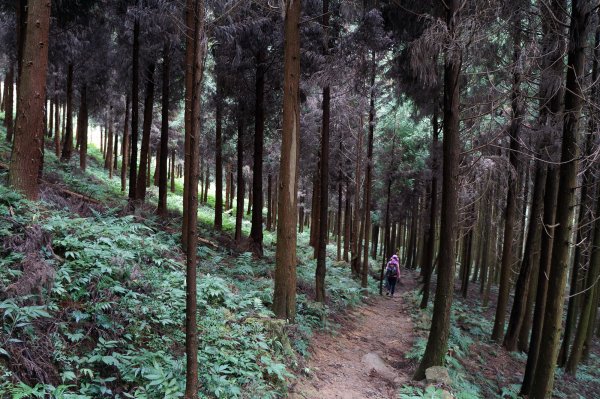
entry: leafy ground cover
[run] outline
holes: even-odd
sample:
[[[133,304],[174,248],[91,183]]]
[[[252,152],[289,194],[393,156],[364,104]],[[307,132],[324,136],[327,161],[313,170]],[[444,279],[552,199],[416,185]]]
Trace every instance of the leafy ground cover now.
[[[475,287],[469,293],[468,300],[455,296],[451,316],[452,320],[449,341],[449,351],[445,361],[454,385],[450,389],[457,399],[493,398],[518,398],[526,361],[526,354],[518,352],[508,352],[501,346],[491,341],[490,336],[493,326],[495,303],[486,308],[480,306],[479,295]],[[588,363],[579,367],[577,379],[565,374],[562,369],[557,369],[554,398],[585,398],[600,397],[600,370],[594,366],[598,364],[597,350],[592,350]],[[415,325],[415,333],[418,337],[411,351],[406,354],[406,359],[417,364],[425,350],[427,335],[431,321],[432,305],[424,310],[419,310],[420,298],[419,290],[406,292],[404,299],[409,303]],[[442,390],[434,387],[424,388],[418,384],[404,386],[397,396],[402,399],[425,398],[442,398]]]
[[[117,178],[111,180],[100,166],[101,153],[93,148],[87,173],[79,172],[76,158],[69,164],[61,164],[50,151],[46,151],[44,183],[41,202],[30,203],[5,186],[6,170],[0,170],[0,239],[2,243],[0,262],[0,385],[0,397],[25,398],[31,397],[76,399],[108,397],[121,398],[175,398],[183,396],[185,371],[184,346],[185,272],[178,234],[181,188],[168,197],[174,216],[166,222],[156,219],[149,208],[133,215],[126,212],[126,201]],[[330,301],[324,306],[313,302],[311,289],[315,264],[304,233],[300,235],[298,323],[292,327],[275,319],[270,311],[274,249],[272,236],[267,232],[264,258],[259,260],[226,246],[198,248],[201,274],[198,283],[200,348],[199,357],[202,397],[233,398],[273,398],[286,396],[287,383],[308,353],[308,341],[314,329],[335,328],[331,315],[348,306],[358,305],[362,299],[359,285],[349,277],[349,267],[344,263],[330,262],[327,279]],[[201,235],[209,237],[212,209],[208,206],[200,208]],[[93,203],[63,194],[66,189],[94,198]],[[2,143],[0,152],[3,162],[8,162],[9,149]],[[233,229],[233,218],[225,217],[225,232]],[[157,194],[151,191],[150,205]]]

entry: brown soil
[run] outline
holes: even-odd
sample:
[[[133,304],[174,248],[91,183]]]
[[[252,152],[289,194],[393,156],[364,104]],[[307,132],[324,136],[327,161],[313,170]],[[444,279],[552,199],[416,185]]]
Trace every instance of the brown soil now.
[[[397,286],[397,292],[393,298],[376,295],[368,300],[368,304],[353,311],[343,322],[336,334],[322,332],[315,334],[311,343],[312,355],[306,366],[309,370],[309,375],[301,378],[292,388],[290,398],[301,399],[361,399],[368,398],[381,399],[396,398],[396,388],[409,381],[415,365],[404,359],[404,354],[410,350],[413,344],[414,336],[413,323],[410,316],[410,309],[401,297],[403,293],[414,289],[416,281],[412,274],[403,272],[403,286]],[[381,375],[361,360],[369,353],[377,353],[396,376],[394,382],[387,376]]]

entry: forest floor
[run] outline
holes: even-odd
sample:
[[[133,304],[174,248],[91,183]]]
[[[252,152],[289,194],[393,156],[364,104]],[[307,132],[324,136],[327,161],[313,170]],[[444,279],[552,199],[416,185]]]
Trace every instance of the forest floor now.
[[[365,398],[386,399],[397,398],[397,389],[404,384],[409,382],[415,365],[410,361],[398,361],[412,348],[415,337],[413,323],[409,307],[402,294],[415,289],[417,283],[416,276],[409,272],[404,272],[403,284],[393,298],[386,296],[374,296],[368,300],[367,306],[360,307],[345,316],[337,333],[333,335],[325,331],[317,333],[311,341],[312,355],[307,365],[308,375],[301,378],[292,389],[291,398],[298,399],[339,399],[361,399]]]

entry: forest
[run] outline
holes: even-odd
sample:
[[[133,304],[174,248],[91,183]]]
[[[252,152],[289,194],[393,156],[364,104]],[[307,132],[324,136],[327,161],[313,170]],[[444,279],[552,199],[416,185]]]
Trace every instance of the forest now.
[[[0,399],[180,398],[407,399],[430,398],[600,398],[600,0],[0,0]]]

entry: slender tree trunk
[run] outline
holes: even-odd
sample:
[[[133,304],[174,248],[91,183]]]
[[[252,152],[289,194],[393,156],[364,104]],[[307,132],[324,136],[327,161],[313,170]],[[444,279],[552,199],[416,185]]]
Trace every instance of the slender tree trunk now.
[[[586,287],[584,292],[583,307],[579,319],[571,352],[566,363],[566,372],[574,376],[576,375],[577,367],[581,360],[585,343],[588,333],[590,320],[592,319],[592,314],[595,305],[594,296],[597,291],[598,277],[600,273],[600,221],[596,220],[594,227],[592,251],[590,260]],[[596,202],[596,215],[600,215],[600,196]]]
[[[186,276],[186,380],[185,399],[198,399],[198,342],[197,319],[197,228],[199,160],[200,116],[204,61],[206,53],[207,41],[204,31],[204,0],[187,0],[186,7],[186,32],[192,36],[185,43],[192,46],[190,60],[192,64],[190,68],[186,68],[186,74],[191,73],[191,84],[186,86],[186,99],[190,99],[189,117],[191,122],[186,130],[189,153],[186,159],[188,174],[183,177],[189,179],[187,185],[188,189],[184,198],[187,210],[187,238],[182,241],[186,244],[187,253]],[[189,79],[186,75],[186,84]]]
[[[60,107],[57,94],[55,98],[54,121],[54,144],[55,154],[58,159],[60,159],[61,153],[61,147],[60,118],[59,111]]]
[[[534,262],[536,253],[539,247],[540,226],[539,219],[542,210],[545,184],[546,178],[546,168],[539,160],[536,164],[533,201],[530,213],[529,227],[525,249],[525,254],[515,288],[515,296],[507,330],[503,344],[508,351],[512,351],[516,350],[520,331],[524,320],[527,301],[529,296],[530,280],[532,274],[536,274],[534,268],[538,267]]]
[[[230,208],[230,203],[231,191],[232,191],[231,187],[231,183],[230,174],[231,164],[227,163],[225,167],[225,181],[226,185],[225,190],[225,210],[229,210]]]
[[[349,262],[349,251],[351,239],[351,216],[352,214],[350,200],[350,196],[348,183],[346,180],[345,199],[344,224],[344,235],[343,258],[344,261]]]
[[[22,72],[18,95],[17,116],[13,150],[11,156],[9,172],[9,184],[22,193],[30,200],[37,200],[39,196],[39,173],[42,160],[42,154],[39,150],[43,144],[44,136],[44,110],[46,95],[46,81],[48,62],[48,42],[51,6],[50,0],[33,2],[29,6],[27,15],[28,23],[22,58],[27,66]]]
[[[434,254],[435,250],[435,242],[436,220],[437,211],[436,207],[437,199],[437,184],[438,162],[437,156],[438,150],[439,133],[438,118],[438,104],[437,99],[434,102],[434,107],[432,119],[432,140],[431,155],[432,163],[431,167],[432,173],[431,186],[430,193],[429,218],[427,230],[427,235],[425,243],[425,253],[423,265],[423,293],[420,305],[421,310],[426,308],[428,304]]]
[[[129,160],[129,192],[128,196],[130,201],[135,200],[136,196],[137,174],[138,148],[138,143],[139,103],[139,55],[140,45],[139,41],[140,29],[140,23],[137,17],[134,22],[133,41],[132,88],[131,97],[132,95],[131,122],[131,148]]]
[[[360,260],[362,237],[362,232],[363,224],[361,223],[360,200],[360,191],[362,176],[361,178],[362,162],[362,145],[363,135],[361,130],[357,133],[358,138],[356,148],[356,166],[355,177],[354,200],[354,206],[353,229],[351,269],[354,277],[359,277],[361,272]],[[361,116],[360,126],[364,125],[363,124]]]
[[[170,184],[170,190],[173,194],[175,191],[175,149],[171,149],[171,174],[170,179],[171,177]]]
[[[66,115],[66,129],[65,133],[61,159],[64,162],[68,162],[71,158],[73,147],[73,129],[72,122],[73,124],[72,109],[73,85],[73,64],[69,62],[68,66],[67,79],[67,92]]]
[[[79,139],[79,154],[80,168],[84,171],[86,170],[87,160],[88,132],[88,115],[87,92],[87,86],[84,84],[81,91],[81,99],[80,110],[78,120],[78,125],[80,126]]]
[[[252,214],[250,238],[251,238],[254,252],[262,257],[263,249],[263,157],[264,135],[265,116],[264,109],[264,92],[266,65],[265,67],[266,57],[265,53],[262,49],[258,51],[256,58],[255,110],[254,158],[252,186]]]
[[[370,105],[368,134],[367,145],[366,171],[364,191],[364,229],[365,239],[361,274],[361,287],[366,291],[368,284],[369,262],[369,245],[370,241],[368,235],[371,228],[371,208],[372,182],[374,134],[376,110],[375,105],[375,97],[376,63],[375,52],[372,50],[370,86]]]
[[[215,209],[214,226],[215,230],[220,231],[222,227],[223,199],[223,172],[222,149],[222,119],[223,109],[222,78],[219,73],[216,80],[215,117],[215,170]]]
[[[389,221],[390,215],[390,205],[391,189],[392,179],[388,178],[386,194],[386,200],[385,223],[385,232],[384,241],[382,245],[385,249],[384,250],[384,255],[382,258],[382,266],[380,271],[380,275],[379,294],[383,296],[383,285],[385,269],[387,264],[388,255],[385,251],[389,251],[389,241],[390,235],[389,231],[390,225]]]
[[[296,311],[296,240],[297,184],[298,159],[299,151],[300,112],[299,105],[300,56],[300,38],[299,29],[301,9],[301,0],[285,0],[284,45],[284,81],[282,138],[279,179],[277,240],[276,251],[275,284],[273,303],[273,310],[276,316],[294,322]]]
[[[521,395],[529,395],[532,386],[534,382],[534,376],[538,361],[540,350],[542,327],[544,323],[546,302],[548,286],[548,277],[550,273],[550,261],[552,257],[553,246],[553,242],[555,234],[555,224],[556,204],[558,184],[558,170],[554,167],[548,167],[546,180],[544,200],[543,223],[540,252],[539,268],[537,286],[536,296],[528,355],[521,391]]]
[[[127,174],[127,167],[129,160],[130,139],[129,134],[129,113],[130,97],[131,96],[127,95],[126,100],[125,117],[122,144],[122,152],[121,175],[121,191],[124,192],[126,188],[127,180],[126,182]]]
[[[112,179],[113,175],[113,145],[114,135],[113,122],[112,107],[110,112],[109,110],[108,121],[108,131],[107,136],[108,134],[107,147],[107,155],[106,160],[105,167],[107,167],[109,172],[109,178]]]
[[[118,142],[118,138],[119,136],[117,131],[115,129],[113,139],[114,139],[113,154],[113,171],[117,171],[118,169],[118,151],[119,147]]]
[[[418,368],[413,377],[418,380],[425,378],[425,370],[432,366],[442,366],[446,354],[450,324],[450,310],[453,292],[455,269],[455,245],[454,240],[457,221],[458,173],[460,145],[459,138],[459,95],[460,63],[457,59],[459,55],[446,53],[444,76],[443,169],[443,178],[441,216],[441,235],[443,239],[440,248],[440,261],[431,328],[425,352]],[[460,0],[447,0],[446,22],[450,36],[453,37],[458,17]]]
[[[158,181],[159,191],[158,207],[157,212],[160,216],[166,217],[168,213],[167,204],[167,167],[169,135],[169,118],[170,96],[170,46],[166,41],[163,50],[162,98],[161,132],[160,139],[160,154],[158,162],[159,166],[159,177]]]
[[[272,189],[273,191],[272,184],[272,176],[269,172],[268,178],[267,189],[267,219],[266,224],[267,230],[271,231],[272,229]]]
[[[243,100],[239,100],[238,106],[239,108],[237,118],[237,129],[238,133],[237,142],[237,199],[236,208],[235,241],[240,242],[242,238],[242,225],[244,210],[244,186],[245,188],[243,173],[243,151],[244,121],[244,116],[241,104]]]
[[[500,284],[494,325],[491,338],[495,341],[499,341],[503,337],[511,282],[511,268],[513,261],[513,245],[517,213],[518,181],[513,178],[511,173],[508,185],[507,202],[505,218]],[[512,72],[513,76],[511,101],[512,117],[509,129],[510,145],[510,151],[509,158],[512,169],[518,173],[520,164],[520,158],[518,154],[520,150],[519,137],[524,110],[522,103],[521,84],[522,78],[521,61],[521,21],[515,22],[513,37],[513,60],[515,65]]]
[[[151,156],[150,151],[150,135],[152,123],[154,96],[154,80],[155,64],[151,63],[147,69],[148,74],[147,79],[146,94],[144,108],[144,117],[142,135],[142,141],[140,155],[140,167],[138,175],[138,180],[136,184],[136,201],[145,202],[147,181],[149,173],[145,168],[149,161]]]
[[[14,134],[14,122],[13,118],[14,94],[14,65],[11,61],[9,68],[6,78],[8,85],[7,89],[4,90],[7,92],[7,97],[5,107],[5,117],[4,122],[6,129],[6,140],[8,143],[12,143]],[[5,87],[7,84],[5,82]]]
[[[322,102],[322,115],[321,138],[319,189],[319,212],[320,216],[319,220],[317,254],[317,263],[315,277],[315,289],[316,301],[324,304],[326,295],[325,286],[326,266],[327,242],[329,199],[329,158],[330,124],[330,86],[323,87]],[[323,12],[322,21],[322,26],[324,30],[324,54],[327,55],[329,48],[328,44],[329,36],[329,0],[323,0],[322,8]]]
[[[318,160],[316,169],[313,176],[313,184],[310,217],[311,215],[310,232],[310,244],[314,250],[314,257],[317,258],[318,248],[319,229],[320,211],[320,181],[319,183],[320,175],[321,163],[319,154],[317,158]]]
[[[336,238],[337,252],[336,261],[339,262],[342,260],[342,234],[343,236],[342,227],[342,215],[343,199],[342,184],[342,180],[341,163],[339,169],[338,195],[338,204],[336,224],[337,235]]]
[[[547,299],[541,340],[540,344],[545,350],[540,352],[530,396],[533,399],[541,399],[549,396],[553,389],[555,368],[558,353],[564,302],[564,289],[566,284],[569,242],[571,234],[571,224],[573,213],[574,190],[578,165],[577,133],[583,102],[582,86],[584,77],[585,55],[585,34],[592,8],[583,1],[573,0],[572,5],[565,99],[565,107],[558,192],[562,205],[557,207],[556,216],[557,226],[554,239]]]

